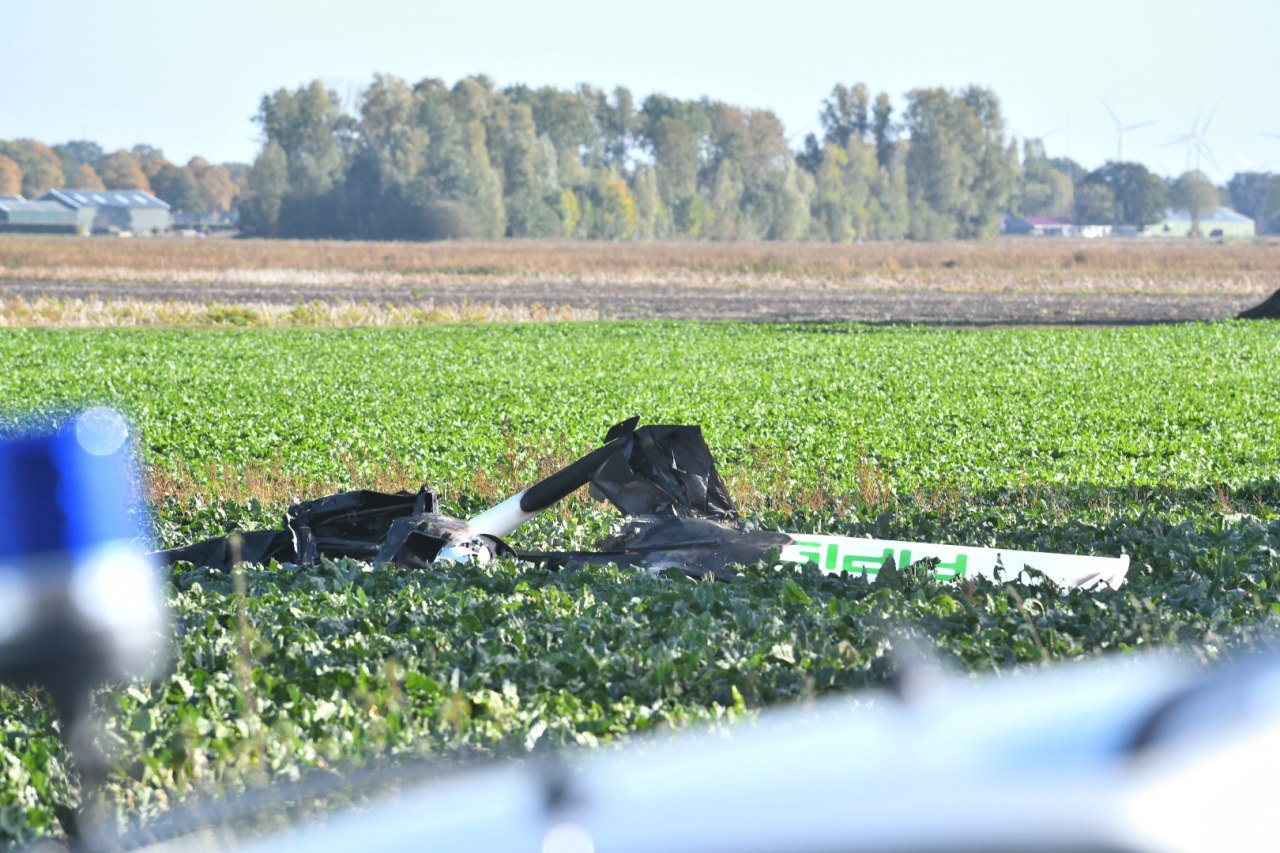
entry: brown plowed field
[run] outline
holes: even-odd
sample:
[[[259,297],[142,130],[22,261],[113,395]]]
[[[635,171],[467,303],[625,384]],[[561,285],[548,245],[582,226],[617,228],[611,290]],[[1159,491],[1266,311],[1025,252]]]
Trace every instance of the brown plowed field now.
[[[491,306],[495,317],[644,318],[769,321],[849,321],[962,325],[1106,325],[1223,319],[1260,302],[1280,286],[1280,244],[1263,242],[1239,245],[1188,242],[1020,240],[986,244],[884,244],[849,246],[793,244],[596,244],[540,242],[421,244],[171,239],[40,238],[0,235],[0,305],[45,301],[237,306],[360,305],[366,313],[382,306],[447,312],[462,307]]]

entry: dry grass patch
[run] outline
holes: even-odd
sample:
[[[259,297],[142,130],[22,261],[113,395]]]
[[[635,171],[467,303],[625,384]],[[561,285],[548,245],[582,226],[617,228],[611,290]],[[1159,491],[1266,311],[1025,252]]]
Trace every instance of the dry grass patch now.
[[[619,284],[657,282],[680,282],[776,285],[790,281],[871,288],[930,287],[986,290],[1023,289],[1262,292],[1280,285],[1280,243],[1268,240],[1227,245],[1199,241],[1010,239],[987,244],[973,242],[842,245],[793,243],[613,243],[511,240],[492,242],[395,243],[391,242],[194,239],[164,238],[125,240],[48,236],[4,235],[0,237],[0,280],[34,280],[180,283],[412,285],[521,280]]]
[[[153,301],[125,298],[10,297],[0,298],[0,328],[203,327],[384,327],[466,322],[539,322],[601,319],[596,309],[559,305],[551,306],[471,302],[464,300],[427,300],[411,304],[380,304],[357,300],[299,302],[291,306],[265,302],[224,303],[171,300]]]

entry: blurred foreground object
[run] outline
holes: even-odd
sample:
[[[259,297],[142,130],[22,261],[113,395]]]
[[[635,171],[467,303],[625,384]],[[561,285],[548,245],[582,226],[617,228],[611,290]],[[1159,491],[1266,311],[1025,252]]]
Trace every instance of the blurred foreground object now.
[[[363,811],[331,816],[326,822],[248,843],[246,849],[271,853],[361,850],[540,850],[546,853],[607,853],[611,851],[935,851],[1016,850],[1063,851],[1194,851],[1274,849],[1273,830],[1266,821],[1273,796],[1263,774],[1280,762],[1280,661],[1271,656],[1199,672],[1153,654],[1066,665],[1020,675],[969,680],[899,673],[917,686],[900,701],[884,695],[870,707],[853,707],[846,696],[808,707],[766,711],[759,720],[722,731],[638,740],[618,751],[577,757],[479,769],[383,798]],[[170,850],[200,849],[177,842]]]
[[[94,745],[90,713],[93,688],[106,681],[144,674],[162,646],[167,629],[160,582],[147,545],[127,424],[118,411],[92,407],[60,429],[0,440],[0,683],[18,687],[43,687],[50,694],[61,722],[64,737],[79,766],[83,791],[95,784],[105,767]]]

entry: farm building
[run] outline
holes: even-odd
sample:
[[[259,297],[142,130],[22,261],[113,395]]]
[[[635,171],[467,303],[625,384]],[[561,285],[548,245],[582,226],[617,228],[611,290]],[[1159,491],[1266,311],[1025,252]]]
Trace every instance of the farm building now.
[[[167,231],[171,227],[170,205],[149,193],[137,190],[85,190],[64,188],[50,190],[39,197],[38,201],[56,203],[75,213],[78,226],[84,233],[112,233],[127,232],[145,234]]]
[[[58,203],[47,201],[29,201],[20,196],[0,195],[0,230],[54,233],[76,233],[79,229],[77,213]]]
[[[1256,232],[1254,220],[1226,207],[1219,207],[1215,212],[1202,218],[1200,224],[1200,235],[1207,237],[1243,238],[1255,236]],[[1192,218],[1186,210],[1166,210],[1164,220],[1146,228],[1143,233],[1149,236],[1185,237],[1190,235],[1192,228]]]
[[[1059,217],[1042,217],[1034,216],[1018,217],[1012,216],[1007,218],[1004,227],[1005,233],[1015,235],[1048,236],[1073,236],[1076,232],[1076,228],[1070,219]]]
[[[1112,225],[1082,225],[1074,223],[1069,219],[1061,217],[1037,217],[1033,216],[1021,217],[1007,215],[1002,226],[1002,233],[1013,235],[1038,236],[1054,236],[1094,238],[1110,236],[1112,232]]]

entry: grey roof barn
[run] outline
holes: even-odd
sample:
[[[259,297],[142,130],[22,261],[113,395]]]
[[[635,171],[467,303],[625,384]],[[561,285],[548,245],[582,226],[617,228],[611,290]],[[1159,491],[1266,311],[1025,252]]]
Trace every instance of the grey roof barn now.
[[[118,232],[125,231],[142,234],[166,231],[171,227],[170,205],[149,193],[139,190],[100,190],[63,188],[50,190],[39,197],[38,201],[55,202],[75,212],[81,229],[90,233]]]
[[[74,233],[79,230],[76,212],[59,203],[51,201],[29,201],[20,196],[3,194],[0,198],[0,230],[9,231],[63,233]]]

